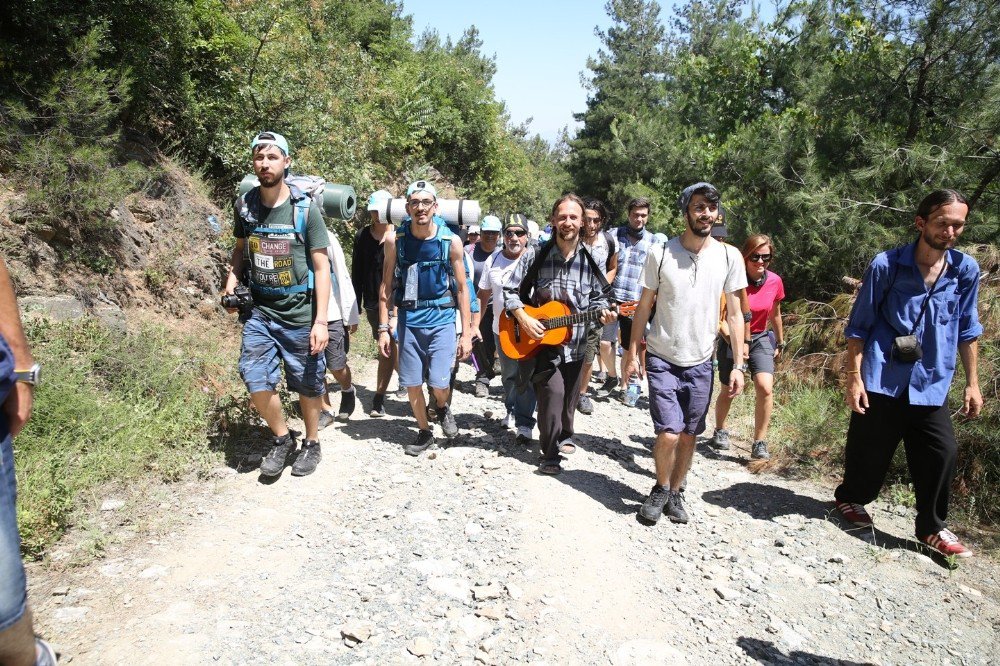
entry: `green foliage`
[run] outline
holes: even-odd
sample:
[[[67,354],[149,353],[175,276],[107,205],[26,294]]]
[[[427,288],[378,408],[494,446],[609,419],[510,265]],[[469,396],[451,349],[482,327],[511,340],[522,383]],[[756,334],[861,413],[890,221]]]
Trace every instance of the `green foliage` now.
[[[865,4],[849,0],[800,0],[780,6],[773,20],[765,24],[744,0],[691,0],[676,7],[669,35],[659,26],[659,5],[647,0],[617,0],[606,5],[614,26],[602,35],[605,48],[588,64],[594,75],[583,126],[571,142],[570,170],[578,189],[619,203],[640,184],[660,194],[653,208],[652,225],[679,230],[669,204],[686,184],[709,179],[722,189],[734,240],[755,232],[769,233],[781,249],[782,264],[776,264],[793,296],[820,299],[841,292],[841,276],[858,276],[875,253],[910,236],[915,205],[933,187],[952,186],[967,193],[975,211],[968,235],[976,242],[996,242],[1000,228],[1000,154],[995,143],[1000,124],[1000,4],[986,0],[882,0]]]
[[[58,72],[30,109],[27,104],[15,101],[0,109],[3,128],[0,132],[0,153],[8,156],[6,163],[12,175],[33,185],[28,191],[24,208],[16,212],[33,228],[50,227],[68,231],[73,238],[84,232],[100,231],[110,225],[109,209],[137,187],[145,176],[145,169],[134,163],[123,164],[116,158],[120,134],[117,121],[125,102],[129,79],[127,75],[114,76],[96,64],[108,41],[105,29],[97,27],[72,45],[70,66]]]
[[[146,479],[173,481],[207,467],[216,459],[207,446],[207,434],[214,412],[228,395],[242,390],[231,363],[219,361],[217,342],[180,337],[154,327],[123,335],[91,321],[57,324],[43,320],[28,324],[27,332],[33,352],[46,369],[46,380],[36,390],[33,416],[15,442],[19,522],[25,554],[38,555],[77,519],[77,511],[87,507],[101,488],[141,486]]]

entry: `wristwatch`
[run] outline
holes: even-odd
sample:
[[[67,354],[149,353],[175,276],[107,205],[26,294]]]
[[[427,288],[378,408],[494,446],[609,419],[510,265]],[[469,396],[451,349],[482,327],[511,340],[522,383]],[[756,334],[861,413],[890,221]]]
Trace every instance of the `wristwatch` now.
[[[31,368],[24,370],[15,370],[14,375],[15,381],[25,383],[36,387],[40,381],[40,364],[36,362]]]
[[[739,371],[745,373],[748,371],[748,365],[744,363],[745,364],[736,365],[735,364],[734,369]]]

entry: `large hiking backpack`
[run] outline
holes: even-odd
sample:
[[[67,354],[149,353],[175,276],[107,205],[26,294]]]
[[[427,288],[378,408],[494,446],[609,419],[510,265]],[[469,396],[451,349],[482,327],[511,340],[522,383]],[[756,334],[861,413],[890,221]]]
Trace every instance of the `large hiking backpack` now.
[[[316,203],[322,214],[326,217],[348,220],[354,216],[357,202],[357,198],[354,188],[348,185],[330,183],[317,176],[290,173],[284,180],[290,186],[296,187]],[[259,181],[254,174],[247,174],[242,180],[239,186],[240,197],[259,185]]]
[[[406,239],[410,234],[410,221],[405,221],[397,231],[395,279],[394,301],[397,306],[409,310],[425,309],[435,307],[455,307],[457,289],[450,259],[451,242],[454,234],[443,220],[435,216],[437,232],[433,239],[438,242],[438,258],[430,260],[417,261],[406,253]],[[419,299],[420,278],[421,274],[430,275],[431,279],[437,279],[439,293],[443,287],[443,294],[437,298]],[[407,295],[408,285],[411,291]]]
[[[307,229],[309,212],[313,199],[294,185],[290,184],[290,202],[293,207],[293,225],[271,225],[259,226],[260,194],[259,187],[255,187],[238,197],[235,204],[246,238],[244,245],[244,257],[249,286],[253,292],[274,296],[310,292],[314,289],[314,273],[308,243]],[[307,275],[304,282],[293,283],[294,261],[291,256],[291,246],[286,247],[280,244],[293,238],[306,247],[305,256],[307,268]],[[272,253],[258,253],[254,246],[262,250],[264,244],[271,244],[274,249],[287,249],[288,262],[287,271],[277,270]]]

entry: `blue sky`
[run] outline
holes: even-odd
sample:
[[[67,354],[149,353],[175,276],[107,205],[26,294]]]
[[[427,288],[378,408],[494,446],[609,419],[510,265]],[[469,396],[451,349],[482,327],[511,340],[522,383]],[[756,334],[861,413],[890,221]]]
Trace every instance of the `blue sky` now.
[[[520,123],[532,116],[530,130],[553,142],[562,126],[570,126],[571,134],[575,125],[572,115],[585,109],[587,93],[580,80],[581,72],[585,72],[587,56],[596,54],[601,42],[594,34],[595,25],[605,29],[610,22],[604,11],[604,0],[508,0],[504,2],[486,2],[479,0],[403,0],[403,12],[413,16],[415,34],[420,36],[426,28],[435,28],[443,37],[449,35],[456,41],[469,25],[476,25],[483,43],[483,54],[496,57],[497,72],[493,81],[497,96],[505,101],[513,123]]]

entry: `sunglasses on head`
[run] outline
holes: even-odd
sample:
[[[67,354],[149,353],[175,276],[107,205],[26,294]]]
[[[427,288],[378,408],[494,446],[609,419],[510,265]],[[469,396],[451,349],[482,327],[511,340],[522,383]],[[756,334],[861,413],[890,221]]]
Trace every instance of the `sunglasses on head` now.
[[[756,253],[749,255],[748,259],[752,262],[761,262],[766,263],[770,262],[772,258],[772,254],[763,254]]]
[[[525,236],[527,232],[522,230],[507,229],[509,230],[504,231],[504,237],[521,237]]]

